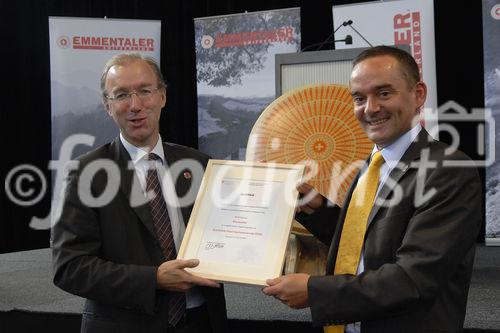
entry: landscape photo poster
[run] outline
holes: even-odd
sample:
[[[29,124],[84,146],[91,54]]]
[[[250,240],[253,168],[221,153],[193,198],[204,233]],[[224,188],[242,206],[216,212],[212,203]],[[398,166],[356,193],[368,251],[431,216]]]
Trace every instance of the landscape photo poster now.
[[[260,114],[275,98],[275,54],[296,52],[300,50],[300,8],[292,8],[267,11],[255,12],[213,17],[198,18],[194,20],[195,35],[198,105],[198,139],[199,149],[214,158],[244,160],[249,133]]]
[[[485,107],[490,110],[493,118],[496,124],[500,124],[500,18],[500,3],[496,0],[483,0],[483,39],[484,73]],[[486,136],[486,141],[490,138],[494,138],[493,142],[485,142],[490,148],[493,144],[496,158],[492,164],[486,167],[486,210],[485,239],[486,245],[491,245],[500,246],[500,162],[497,160],[500,155],[500,136],[497,129],[494,136]]]
[[[77,156],[93,148],[108,142],[117,136],[119,130],[106,112],[102,103],[100,88],[100,79],[102,70],[106,62],[113,56],[120,53],[137,52],[153,58],[160,62],[161,21],[89,18],[49,17],[50,61],[52,136],[52,158],[58,161],[62,144],[71,136],[77,134],[84,134],[91,135],[94,139],[92,148],[83,143],[74,147],[72,157]]]
[[[51,213],[45,218],[33,217],[29,226],[34,229],[49,229],[51,224],[57,219],[61,192],[64,188],[63,181],[66,162],[114,139],[120,131],[103,107],[100,86],[100,79],[104,65],[113,56],[120,53],[139,53],[155,59],[160,64],[161,21],[143,20],[59,17],[49,17],[50,78],[51,82],[51,135],[52,155],[51,168],[56,171],[53,175]]]

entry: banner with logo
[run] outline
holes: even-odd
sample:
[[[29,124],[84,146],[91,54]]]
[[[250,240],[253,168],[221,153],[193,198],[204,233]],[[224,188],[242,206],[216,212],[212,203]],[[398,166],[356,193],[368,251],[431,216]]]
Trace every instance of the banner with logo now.
[[[49,17],[50,68],[51,86],[52,160],[48,167],[54,170],[52,208],[51,213],[45,218],[33,217],[29,227],[36,229],[50,229],[50,219],[56,219],[61,188],[64,166],[67,161],[79,155],[114,139],[119,133],[118,129],[103,107],[100,89],[101,72],[108,59],[119,53],[136,52],[155,58],[159,64],[160,59],[161,21]]]
[[[491,110],[492,117],[497,125],[500,124],[500,16],[500,3],[496,0],[483,0],[482,4],[483,12],[483,39],[485,107]],[[486,136],[486,145],[493,148],[496,158],[493,163],[486,168],[486,234],[486,244],[500,246],[500,163],[497,158],[500,157],[500,136],[497,129],[494,135],[490,135]]]
[[[59,160],[60,148],[67,138],[75,134],[86,134],[95,138],[92,146],[82,143],[74,147],[72,156],[76,156],[86,151],[110,141],[117,136],[118,130],[115,124],[105,111],[102,103],[100,89],[100,80],[102,68],[108,59],[117,54],[127,52],[138,52],[156,59],[159,63],[160,53],[161,21],[126,20],[122,19],[104,19],[49,17],[49,22],[51,85],[52,141],[52,154],[53,160]]]
[[[194,19],[195,31],[198,101],[198,125],[199,149],[215,158],[244,160],[248,135],[261,112],[275,97],[275,77],[274,54],[296,52],[300,49],[300,8],[285,9]]]
[[[434,30],[434,15],[433,0],[402,0],[398,1],[389,1],[333,6],[334,27],[340,27],[335,34],[335,40],[341,40],[346,38],[352,40],[352,45],[341,42],[334,43],[337,49],[360,47],[370,47],[369,43],[373,45],[396,45],[407,44],[411,45],[412,53],[419,66],[422,78],[428,87],[428,94],[424,112],[424,120],[426,128],[431,129],[437,124],[437,97]]]

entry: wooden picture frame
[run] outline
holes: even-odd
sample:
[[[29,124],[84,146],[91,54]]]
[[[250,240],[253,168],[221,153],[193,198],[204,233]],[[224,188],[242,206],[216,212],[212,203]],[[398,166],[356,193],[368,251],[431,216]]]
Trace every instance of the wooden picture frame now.
[[[259,285],[266,285],[265,280],[280,276],[283,268],[286,250],[298,196],[296,186],[301,180],[305,169],[304,165],[217,160],[209,160],[178,255],[178,259],[187,259],[196,258],[200,260],[199,266],[186,270],[196,275],[219,281]]]

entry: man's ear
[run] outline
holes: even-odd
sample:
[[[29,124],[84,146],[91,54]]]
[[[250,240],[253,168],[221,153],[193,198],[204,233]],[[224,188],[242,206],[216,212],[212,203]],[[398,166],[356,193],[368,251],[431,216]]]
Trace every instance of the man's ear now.
[[[162,104],[161,108],[164,108],[166,104],[167,100],[167,96],[166,89],[164,88],[162,88],[161,92]]]
[[[415,95],[418,108],[418,109],[422,108],[426,100],[427,94],[427,87],[425,83],[421,81],[417,83],[415,87]]]
[[[105,109],[109,116],[111,116],[112,115],[110,109],[110,103],[108,99],[107,101],[107,99],[103,97],[102,102]]]

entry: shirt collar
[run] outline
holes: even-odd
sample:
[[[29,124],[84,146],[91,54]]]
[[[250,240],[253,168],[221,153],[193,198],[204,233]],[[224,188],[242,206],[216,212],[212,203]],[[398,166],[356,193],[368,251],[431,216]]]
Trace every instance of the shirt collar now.
[[[397,140],[388,146],[380,150],[385,162],[391,170],[397,165],[397,164],[412,142],[415,140],[422,128],[419,122],[418,124],[397,139]],[[379,151],[378,147],[375,145],[372,151],[371,155],[372,157],[375,152]]]
[[[165,159],[162,141],[160,134],[158,140],[155,146],[152,150],[148,152],[146,149],[138,147],[128,142],[120,132],[120,139],[125,148],[129,154],[134,165],[143,160],[148,153],[153,153],[159,156],[163,164]]]

